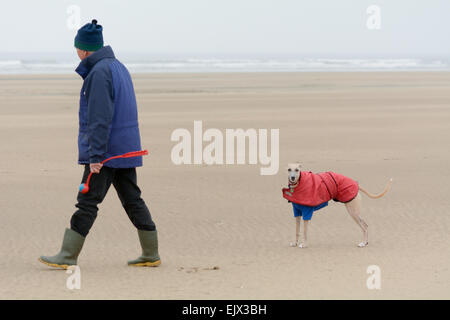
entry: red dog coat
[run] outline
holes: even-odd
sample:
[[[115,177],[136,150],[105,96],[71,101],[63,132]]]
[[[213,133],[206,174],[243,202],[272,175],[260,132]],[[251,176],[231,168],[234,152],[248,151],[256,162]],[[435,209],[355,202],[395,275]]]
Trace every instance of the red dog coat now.
[[[316,174],[311,172],[301,171],[298,184],[295,188],[283,188],[282,190],[284,198],[295,203],[307,206],[317,206],[332,199],[335,201],[346,203],[354,199],[358,193],[359,189],[358,183],[350,178],[333,172],[325,172]]]

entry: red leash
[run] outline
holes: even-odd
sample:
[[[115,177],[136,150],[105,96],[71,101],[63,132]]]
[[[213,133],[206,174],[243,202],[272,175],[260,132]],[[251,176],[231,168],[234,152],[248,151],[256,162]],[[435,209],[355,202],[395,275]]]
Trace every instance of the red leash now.
[[[141,156],[148,155],[148,150],[144,150],[140,151],[135,151],[111,157],[101,161],[101,165],[111,160],[121,158],[128,158]],[[93,172],[90,172],[88,177],[86,183],[82,183],[79,188],[79,192],[85,194],[89,192],[89,185]]]

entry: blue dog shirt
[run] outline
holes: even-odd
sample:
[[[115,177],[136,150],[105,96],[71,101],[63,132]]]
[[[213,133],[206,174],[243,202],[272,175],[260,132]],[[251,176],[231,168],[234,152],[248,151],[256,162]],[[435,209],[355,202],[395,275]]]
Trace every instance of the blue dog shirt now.
[[[302,205],[292,202],[294,213],[294,217],[302,216],[303,220],[311,220],[314,211],[316,211],[328,205],[328,202],[325,202],[317,206],[311,207],[313,206],[308,206]]]

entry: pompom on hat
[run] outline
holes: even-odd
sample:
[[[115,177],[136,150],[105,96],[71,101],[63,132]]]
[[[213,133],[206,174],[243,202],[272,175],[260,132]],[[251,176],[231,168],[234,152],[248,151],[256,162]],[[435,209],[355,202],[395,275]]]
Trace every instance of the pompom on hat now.
[[[97,20],[93,19],[91,23],[86,24],[78,30],[77,34],[74,41],[74,46],[80,50],[91,51],[96,51],[103,47],[104,44],[103,39],[102,30],[103,30],[102,26],[97,24]]]

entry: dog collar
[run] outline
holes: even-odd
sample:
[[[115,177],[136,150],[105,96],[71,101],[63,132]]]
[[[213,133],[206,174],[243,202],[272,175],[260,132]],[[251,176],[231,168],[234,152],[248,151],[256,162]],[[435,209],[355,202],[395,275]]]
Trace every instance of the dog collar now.
[[[290,184],[292,183],[288,182],[288,187],[289,188],[291,193],[295,192],[294,191],[294,188],[298,186],[299,182],[298,180],[296,184]]]

